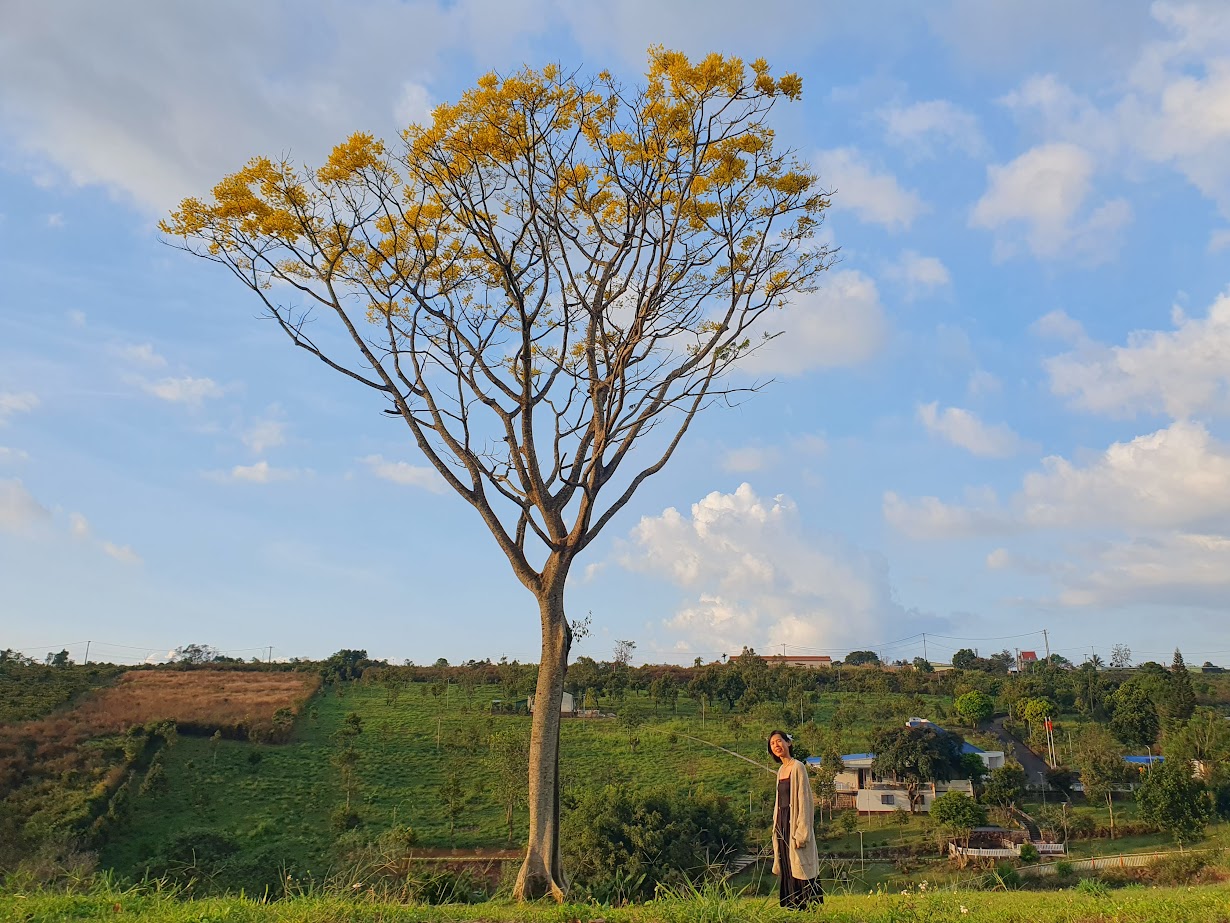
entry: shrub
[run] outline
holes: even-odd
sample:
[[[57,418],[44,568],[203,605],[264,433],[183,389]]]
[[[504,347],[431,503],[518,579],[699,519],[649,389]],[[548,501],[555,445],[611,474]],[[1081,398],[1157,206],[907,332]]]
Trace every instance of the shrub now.
[[[1074,871],[1071,861],[1061,860],[1054,863],[1054,869],[1056,877],[1065,878],[1070,877]]]
[[[1161,885],[1185,885],[1194,883],[1207,864],[1207,859],[1203,854],[1187,852],[1160,857],[1149,866],[1150,877],[1154,883]]]
[[[1106,883],[1097,878],[1083,878],[1078,884],[1076,889],[1078,893],[1101,897],[1109,894],[1109,889]]]
[[[710,867],[742,851],[747,837],[747,820],[727,798],[702,788],[693,793],[665,790],[631,792],[619,787],[611,786],[585,794],[564,819],[566,858],[579,883],[595,897],[601,891],[607,899],[618,901],[651,898],[659,884],[677,885],[702,880]]]
[[[1019,858],[1024,863],[1037,863],[1041,857],[1037,848],[1033,843],[1025,843],[1020,847]]]
[[[343,805],[335,809],[330,816],[330,823],[333,830],[339,833],[354,829],[362,823],[360,815],[353,809]]]

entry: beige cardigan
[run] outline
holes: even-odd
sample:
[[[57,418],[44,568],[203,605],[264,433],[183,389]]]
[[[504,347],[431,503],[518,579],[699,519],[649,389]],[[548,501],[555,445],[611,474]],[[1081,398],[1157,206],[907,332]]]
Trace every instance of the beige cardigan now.
[[[797,879],[811,879],[817,877],[819,871],[817,848],[813,823],[814,799],[805,764],[798,760],[790,758],[790,830],[789,857],[790,874]],[[774,834],[773,839],[774,857],[773,874],[781,875],[781,865],[778,853],[778,838]],[[776,795],[773,816],[776,821],[778,805]]]

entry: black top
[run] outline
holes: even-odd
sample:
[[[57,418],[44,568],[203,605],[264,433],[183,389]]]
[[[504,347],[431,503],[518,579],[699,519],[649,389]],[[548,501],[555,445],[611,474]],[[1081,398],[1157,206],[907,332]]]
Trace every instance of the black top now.
[[[777,796],[778,806],[775,821],[775,834],[789,843],[790,813],[791,809],[790,786],[790,777],[777,779]]]

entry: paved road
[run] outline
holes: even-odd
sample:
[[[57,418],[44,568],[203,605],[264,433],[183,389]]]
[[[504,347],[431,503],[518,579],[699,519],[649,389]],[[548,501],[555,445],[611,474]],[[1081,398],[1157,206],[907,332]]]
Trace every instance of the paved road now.
[[[1003,744],[1005,751],[1015,758],[1025,770],[1028,782],[1034,784],[1042,782],[1049,767],[1043,758],[1037,754],[1021,741],[1006,730],[1003,725],[1004,720],[1003,716],[994,718],[987,730]]]

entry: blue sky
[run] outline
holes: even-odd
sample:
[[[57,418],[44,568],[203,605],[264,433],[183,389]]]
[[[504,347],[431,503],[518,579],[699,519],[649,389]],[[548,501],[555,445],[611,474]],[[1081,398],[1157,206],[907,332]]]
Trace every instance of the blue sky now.
[[[38,656],[67,645],[73,655],[133,662],[194,641],[245,655],[321,656],[345,646],[396,659],[538,658],[536,609],[470,507],[441,489],[376,399],[290,346],[225,273],[170,248],[154,227],[169,208],[261,153],[314,163],[356,129],[388,137],[470,86],[485,72],[553,62],[638,80],[649,44],[759,58],[804,77],[804,101],[775,109],[775,130],[836,191],[823,233],[842,253],[819,290],[781,313],[782,336],[747,370],[777,380],[744,406],[706,415],[665,472],[651,480],[579,563],[568,588],[570,615],[592,614],[594,632],[574,653],[609,658],[615,639],[635,639],[638,660],[688,662],[750,647],[803,653],[875,648],[890,657],[947,657],[957,647],[1042,649],[1043,639],[1075,661],[1125,642],[1139,659],[1166,659],[1177,644],[1192,661],[1230,662],[1230,389],[1230,8],[1223,3],[1039,2],[868,3],[430,2],[143,4],[10,0],[0,41],[0,609],[0,644]]]

